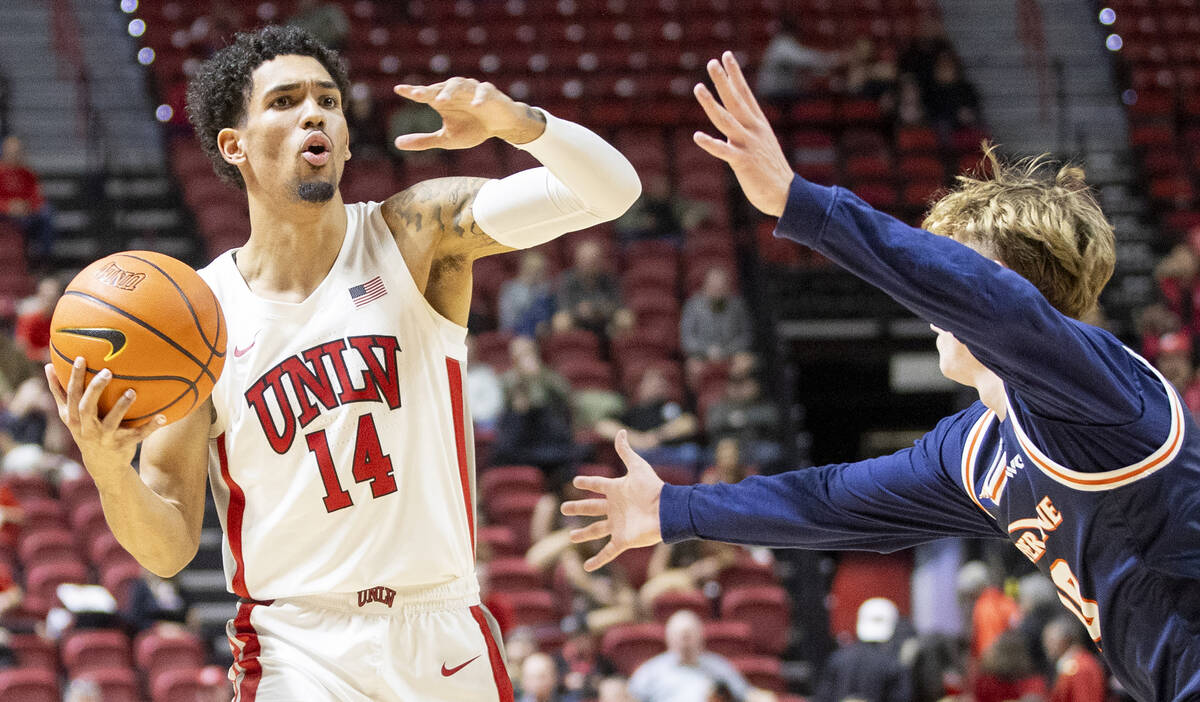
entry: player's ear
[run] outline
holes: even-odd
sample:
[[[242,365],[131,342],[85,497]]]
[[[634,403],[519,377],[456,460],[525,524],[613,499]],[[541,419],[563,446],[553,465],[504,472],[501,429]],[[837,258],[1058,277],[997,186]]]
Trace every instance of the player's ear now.
[[[238,132],[232,128],[225,128],[220,130],[217,136],[217,143],[218,149],[225,161],[236,166],[242,165],[246,161],[246,156],[239,138]]]

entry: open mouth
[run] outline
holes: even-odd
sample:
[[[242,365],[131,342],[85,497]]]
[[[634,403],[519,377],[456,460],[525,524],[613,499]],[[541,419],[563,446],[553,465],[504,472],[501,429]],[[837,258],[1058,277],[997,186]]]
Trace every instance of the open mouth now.
[[[328,138],[322,132],[312,132],[305,140],[300,156],[314,167],[319,167],[325,165],[329,160],[332,146]]]

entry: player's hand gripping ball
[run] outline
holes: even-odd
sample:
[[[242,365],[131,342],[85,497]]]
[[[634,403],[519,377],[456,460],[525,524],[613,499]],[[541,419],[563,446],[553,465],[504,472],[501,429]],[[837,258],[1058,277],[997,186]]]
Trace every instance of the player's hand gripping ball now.
[[[110,255],[89,265],[70,282],[55,309],[51,325],[50,352],[56,375],[66,388],[76,356],[86,359],[88,382],[104,367],[114,375],[97,402],[103,417],[127,389],[135,390],[137,397],[126,413],[122,427],[141,426],[161,413],[169,423],[181,418],[207,399],[225,364],[227,330],[221,307],[211,289],[193,269],[172,257],[149,251],[129,251]]]

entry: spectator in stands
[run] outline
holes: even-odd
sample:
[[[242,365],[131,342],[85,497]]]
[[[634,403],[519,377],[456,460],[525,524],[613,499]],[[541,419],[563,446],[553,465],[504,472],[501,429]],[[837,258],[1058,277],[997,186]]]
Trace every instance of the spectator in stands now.
[[[713,451],[714,459],[713,464],[703,471],[700,478],[700,482],[710,484],[721,482],[732,484],[758,472],[757,468],[744,462],[739,442],[736,437],[728,436],[716,440]]]
[[[22,141],[13,134],[0,141],[0,215],[11,219],[24,234],[26,253],[32,265],[41,265],[45,263],[56,236],[53,220],[53,211],[42,195],[38,177],[27,165]]]
[[[234,695],[234,691],[225,671],[221,667],[214,665],[208,665],[201,669],[197,676],[201,689],[197,694],[197,699],[193,702],[228,702]]]
[[[345,112],[349,134],[351,152],[358,158],[375,159],[387,156],[385,145],[390,141],[382,117],[377,110],[375,101],[372,97],[370,85],[363,82],[359,82],[352,84],[345,105]]]
[[[527,337],[517,337],[510,344],[511,369],[502,375],[505,398],[505,407],[498,424],[492,459],[495,464],[524,464],[537,466],[547,473],[551,485],[561,485],[569,480],[568,473],[578,456],[570,424],[570,384],[559,374],[542,363],[536,341]]]
[[[914,76],[910,74],[902,74],[898,80],[897,89],[896,104],[893,119],[897,126],[925,126],[927,121],[921,89]]]
[[[388,120],[388,132],[392,135],[435,132],[442,127],[441,117],[433,108],[426,104],[405,100],[390,113]],[[432,163],[441,159],[445,151],[435,148],[423,151],[404,151],[393,149],[389,151],[394,159],[403,163],[416,164]]]
[[[93,680],[86,678],[78,678],[70,681],[64,696],[64,702],[103,702],[104,698],[100,685]]]
[[[501,330],[524,336],[537,337],[542,334],[553,315],[555,303],[553,285],[547,274],[547,261],[544,253],[537,248],[522,252],[517,275],[503,283],[500,289],[498,299],[499,326]]]
[[[684,305],[680,319],[681,347],[687,359],[689,378],[698,376],[701,368],[707,363],[728,361],[735,354],[750,350],[753,342],[753,323],[744,299],[733,290],[729,270],[715,265],[707,271],[701,289],[691,296]]]
[[[47,276],[39,280],[34,294],[22,300],[18,305],[14,333],[17,343],[31,361],[45,363],[49,361],[50,327],[54,308],[62,294],[63,288],[61,283],[55,276]]]
[[[655,599],[668,592],[697,592],[712,597],[720,593],[718,577],[725,568],[733,564],[744,551],[742,547],[720,542],[705,542],[693,541],[674,544],[659,543],[655,546],[646,570],[647,579],[639,591],[639,600],[644,611],[652,612]]]
[[[1016,603],[1000,590],[989,567],[980,561],[971,561],[963,566],[959,573],[957,587],[960,599],[968,608],[972,625],[971,658],[977,661],[998,637],[1012,628],[1019,619],[1020,611]]]
[[[538,651],[536,637],[532,628],[525,626],[512,629],[505,638],[505,647],[507,670],[515,691],[519,690],[523,687],[522,682],[522,673],[525,660]]]
[[[476,339],[474,335],[468,335],[466,341],[469,361],[466,380],[468,400],[474,427],[479,432],[490,433],[494,430],[505,406],[505,392],[500,377],[492,366],[478,356],[476,350]]]
[[[1154,268],[1154,276],[1158,283],[1160,292],[1168,309],[1179,317],[1182,331],[1194,337],[1200,328],[1200,261],[1193,249],[1186,244],[1179,244]]]
[[[299,27],[312,34],[325,46],[339,50],[345,47],[350,28],[349,18],[337,3],[318,0],[299,0],[295,11],[286,24]]]
[[[922,92],[933,83],[934,71],[938,56],[946,51],[953,51],[953,47],[946,36],[940,21],[935,15],[927,14],[921,18],[915,38],[898,56],[898,70],[903,74],[912,74]]]
[[[24,516],[19,499],[8,485],[0,485],[0,550],[15,554]],[[4,573],[0,571],[0,592],[4,591]],[[0,605],[0,616],[4,613]],[[0,568],[4,564],[0,562]]]
[[[817,78],[828,74],[840,61],[837,53],[818,50],[802,44],[799,39],[797,23],[791,16],[785,16],[781,18],[779,31],[772,37],[764,51],[759,68],[756,89],[758,96],[767,102],[786,108],[797,99],[813,91]]]
[[[964,76],[959,58],[953,51],[943,51],[936,57],[931,84],[927,87],[924,94],[926,111],[930,121],[940,132],[948,135],[952,130],[976,125],[979,121],[980,103],[978,94],[974,86]]]
[[[1016,631],[1009,631],[998,636],[984,652],[971,685],[974,702],[1007,702],[1013,700],[1038,700],[1045,698],[1046,688],[1045,679],[1036,672],[1024,639]]]
[[[731,691],[734,700],[743,701],[750,688],[739,672],[721,655],[706,651],[702,623],[698,616],[690,610],[678,610],[666,622],[666,639],[667,651],[648,660],[635,671],[630,680],[629,688],[637,702],[691,702],[704,699],[715,684],[722,683]]]
[[[6,616],[18,608],[22,601],[24,593],[11,568],[4,561],[0,561],[0,622],[3,622]]]
[[[621,430],[628,430],[630,443],[645,456],[657,463],[685,466],[695,471],[701,458],[701,448],[695,441],[699,428],[698,419],[672,397],[671,386],[664,372],[659,368],[651,366],[645,370],[638,384],[634,401],[619,419],[603,419],[595,424],[595,431],[604,438],[612,441]]]
[[[1049,579],[1038,571],[1022,577],[1018,582],[1018,603],[1020,610],[1020,619],[1017,628],[1027,644],[1036,670],[1052,679],[1053,675],[1053,660],[1049,660],[1043,645],[1043,632],[1047,624],[1061,613],[1061,607],[1058,601],[1057,589]]]
[[[849,95],[883,101],[887,97],[893,104],[897,77],[897,67],[893,56],[881,50],[870,37],[859,37],[848,54],[844,67],[844,91]]]
[[[171,578],[162,578],[143,568],[141,578],[131,582],[127,600],[129,605],[120,613],[126,622],[138,633],[163,622],[181,624],[186,620],[187,606],[181,595],[177,585]]]
[[[603,337],[607,334],[609,324],[616,318],[621,307],[621,298],[616,279],[605,268],[603,250],[597,241],[585,240],[577,245],[574,252],[574,266],[563,272],[559,282],[556,313],[553,318],[553,328],[558,331],[574,328],[586,329]]]
[[[1077,619],[1064,615],[1058,615],[1046,625],[1042,638],[1042,643],[1048,656],[1055,666],[1055,673],[1047,702],[1104,702],[1107,698],[1107,685],[1105,672],[1100,663],[1086,645],[1086,634]]]
[[[574,693],[563,693],[560,689],[559,675],[554,661],[548,654],[538,652],[528,656],[522,665],[521,692],[517,697],[518,702],[577,702],[583,698]]]
[[[32,376],[22,382],[0,411],[0,452],[4,453],[0,465],[0,472],[26,475],[40,473],[54,482],[82,475],[82,467],[62,456],[71,449],[70,435],[57,416],[57,409],[45,383]]]
[[[646,178],[642,195],[629,210],[614,222],[614,227],[624,243],[649,239],[667,240],[681,245],[684,234],[700,225],[709,214],[706,203],[690,200],[672,192],[669,179],[664,174],[654,174]]]
[[[899,617],[899,612],[895,604],[886,598],[878,597],[865,600],[858,609],[856,628],[857,642],[834,652],[827,662],[811,702],[840,702],[847,699],[855,699],[873,702],[906,702],[911,699],[910,679],[908,672],[898,659],[897,648],[891,644]]]
[[[568,637],[559,651],[555,653],[557,667],[562,673],[562,686],[567,693],[577,695],[585,699],[592,700],[597,696],[602,681],[616,671],[615,667],[611,661],[601,653],[597,635],[589,628],[586,614],[576,613],[563,619],[562,630]]]
[[[705,429],[710,441],[731,438],[736,440],[743,454],[749,462],[760,465],[770,465],[780,460],[782,456],[781,446],[773,438],[778,427],[779,415],[776,406],[762,397],[759,383],[753,375],[747,374],[743,376],[731,376],[727,382],[724,395],[721,400],[710,407],[705,418]]]
[[[1153,362],[1155,366],[1179,392],[1195,417],[1200,412],[1200,382],[1196,378],[1192,340],[1181,332],[1165,334],[1159,342],[1157,355]]]
[[[637,596],[622,563],[611,563],[590,574],[583,569],[583,562],[597,552],[594,544],[571,544],[569,534],[572,529],[582,526],[581,519],[565,518],[561,528],[552,532],[535,542],[526,553],[526,561],[534,568],[546,574],[560,587],[570,593],[569,612],[586,617],[588,631],[599,634],[613,625],[633,621],[636,617]]]
[[[1163,302],[1157,302],[1142,309],[1137,315],[1137,330],[1141,339],[1140,352],[1148,360],[1155,360],[1159,351],[1159,344],[1163,337],[1168,334],[1181,331],[1181,324],[1179,315],[1172,311]]]
[[[612,676],[602,680],[598,688],[598,693],[596,702],[635,702],[628,689],[628,682],[625,678],[618,676]]]

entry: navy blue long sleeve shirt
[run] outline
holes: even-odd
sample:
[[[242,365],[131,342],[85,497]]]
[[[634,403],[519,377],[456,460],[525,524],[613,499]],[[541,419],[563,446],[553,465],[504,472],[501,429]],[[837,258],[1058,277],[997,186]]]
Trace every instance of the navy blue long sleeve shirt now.
[[[796,177],[775,235],[808,245],[885,292],[919,316],[952,334],[1004,382],[1007,405],[1003,421],[980,402],[943,420],[911,448],[880,458],[747,479],[735,485],[664,486],[659,510],[664,541],[698,538],[767,546],[891,551],[950,536],[1007,538],[1056,583],[1061,603],[1081,620],[1124,686],[1140,700],[1175,700],[1200,698],[1200,433],[1178,395],[1158,372],[1107,332],[1060,314],[1026,279],[957,242],[906,225],[874,209],[846,190],[814,185]]]

